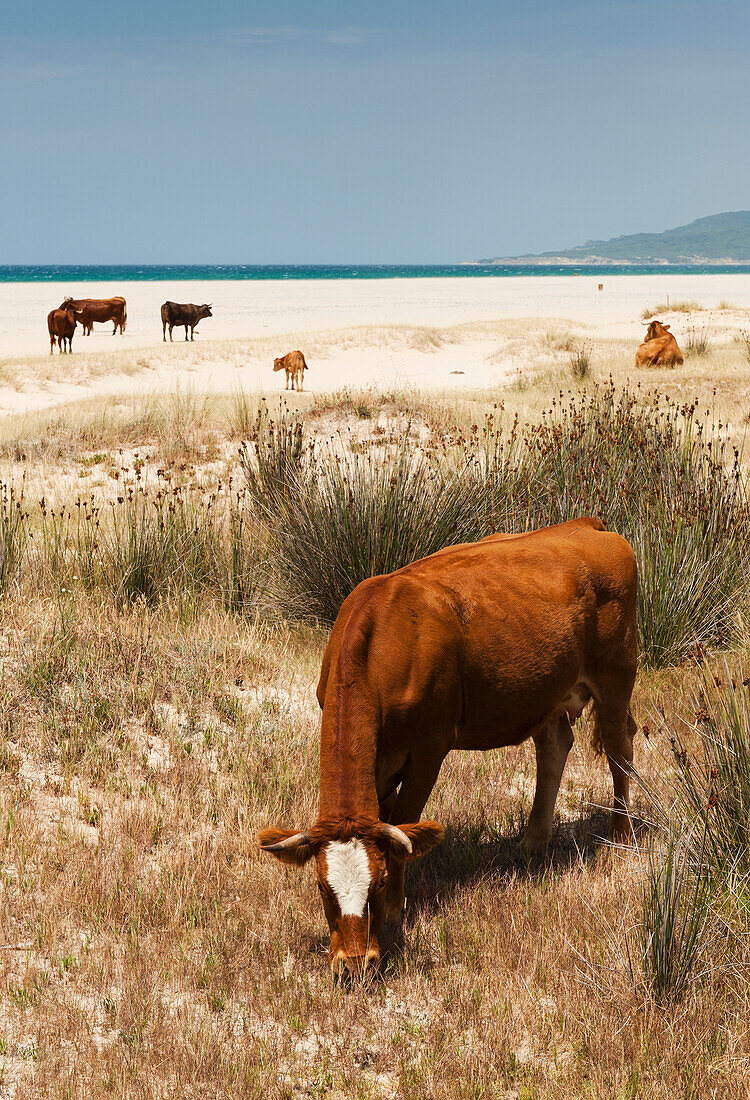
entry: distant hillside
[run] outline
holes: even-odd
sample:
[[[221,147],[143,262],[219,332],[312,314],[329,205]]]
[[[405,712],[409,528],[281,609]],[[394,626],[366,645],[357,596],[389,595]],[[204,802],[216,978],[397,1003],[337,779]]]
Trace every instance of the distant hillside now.
[[[541,263],[559,261],[563,262],[648,263],[750,263],[750,210],[722,213],[698,219],[689,224],[659,233],[625,235],[605,241],[588,241],[583,245],[561,251],[507,258],[518,262]],[[479,262],[504,262],[501,257]]]

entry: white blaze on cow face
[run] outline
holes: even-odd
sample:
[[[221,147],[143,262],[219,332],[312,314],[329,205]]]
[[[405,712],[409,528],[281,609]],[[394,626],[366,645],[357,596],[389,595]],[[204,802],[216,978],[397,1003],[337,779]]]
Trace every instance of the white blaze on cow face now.
[[[331,841],[325,849],[328,884],[335,896],[343,916],[363,917],[365,911],[371,880],[371,874],[368,856],[364,845],[359,839],[355,838],[347,842]]]

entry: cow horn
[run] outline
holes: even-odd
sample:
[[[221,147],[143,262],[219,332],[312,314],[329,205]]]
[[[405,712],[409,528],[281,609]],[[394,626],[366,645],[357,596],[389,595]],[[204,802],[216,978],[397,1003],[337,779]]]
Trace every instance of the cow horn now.
[[[310,843],[310,837],[308,833],[299,832],[295,834],[275,843],[267,845],[261,845],[262,851],[274,852],[293,849]]]
[[[387,823],[382,823],[382,830],[383,834],[404,848],[408,854],[412,854],[412,843],[408,836],[401,830],[395,826]]]

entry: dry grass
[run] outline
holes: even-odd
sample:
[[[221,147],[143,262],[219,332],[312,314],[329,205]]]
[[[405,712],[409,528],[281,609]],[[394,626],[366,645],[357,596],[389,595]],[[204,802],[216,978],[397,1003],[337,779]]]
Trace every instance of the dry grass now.
[[[258,856],[254,829],[269,821],[304,822],[314,815],[318,718],[313,688],[324,638],[316,632],[264,627],[214,613],[193,624],[143,610],[119,614],[84,602],[30,604],[20,598],[6,606],[1,791],[3,882],[0,939],[4,997],[0,1012],[5,1088],[18,1097],[115,1096],[464,1096],[629,1095],[649,1097],[744,1095],[737,1070],[748,1063],[746,991],[730,983],[707,983],[679,1006],[659,1011],[630,988],[624,967],[611,974],[598,922],[619,923],[634,908],[637,866],[598,849],[610,781],[580,735],[564,781],[550,865],[527,871],[516,859],[513,843],[530,803],[534,768],[527,748],[450,758],[427,812],[448,826],[446,844],[414,871],[409,882],[410,914],[402,934],[390,936],[384,984],[348,992],[331,987],[324,956],[323,925],[308,872],[284,872]],[[661,686],[661,706],[677,705]],[[640,710],[652,700],[640,689]]]
[[[325,958],[325,928],[309,870],[285,871],[256,851],[255,831],[268,823],[306,824],[315,814],[319,718],[314,692],[326,632],[226,610],[215,596],[168,594],[157,607],[115,601],[99,590],[63,582],[52,565],[9,586],[2,603],[0,722],[0,1095],[18,1098],[274,1097],[451,1098],[674,1098],[745,1097],[750,1060],[750,1005],[743,971],[710,975],[675,1004],[659,1005],[633,983],[602,929],[634,926],[642,871],[635,855],[602,850],[611,781],[581,725],[561,789],[549,863],[526,868],[514,846],[532,802],[534,767],[529,747],[449,757],[426,812],[447,825],[446,843],[410,870],[408,920],[387,937],[383,981],[347,990],[332,987]],[[239,394],[207,400],[185,392],[172,398],[101,401],[0,424],[0,458],[35,507],[42,492],[74,509],[75,496],[111,497],[136,451],[145,477],[163,466],[209,493],[236,472],[236,445],[257,412],[256,398]],[[405,416],[435,435],[465,431],[500,399],[497,393],[450,395],[349,393],[312,408],[311,428],[329,435],[350,424],[372,434]],[[699,670],[691,666],[640,674],[635,717],[653,730],[636,744],[638,767],[652,779],[670,754],[653,722],[684,719],[685,702],[699,687]],[[647,381],[709,404],[716,385],[719,416],[739,427],[750,406],[740,347]],[[541,375],[502,395],[506,414],[533,421],[556,393],[559,377]],[[632,374],[632,350],[598,345],[591,376]],[[313,399],[302,395],[292,408],[309,408]]]
[[[705,308],[699,302],[691,300],[676,300],[678,301],[660,303],[651,307],[646,307],[642,312],[641,316],[643,320],[649,320],[653,317],[670,312],[681,313],[690,313],[701,310]]]

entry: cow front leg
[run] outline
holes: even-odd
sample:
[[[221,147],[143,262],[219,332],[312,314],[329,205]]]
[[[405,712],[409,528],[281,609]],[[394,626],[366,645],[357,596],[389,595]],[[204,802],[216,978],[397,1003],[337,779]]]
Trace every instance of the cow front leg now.
[[[419,766],[415,768],[412,758],[409,758],[402,772],[402,783],[389,818],[391,824],[398,825],[418,822],[439,774],[445,754],[435,759],[420,759]],[[386,916],[395,919],[402,918],[405,908],[404,878],[407,859],[391,849],[388,856],[386,892]]]
[[[536,789],[532,808],[521,843],[523,849],[528,855],[543,853],[550,837],[556,800],[567,757],[573,742],[573,735],[568,717],[565,713],[559,720],[553,719],[534,736],[537,768]]]

